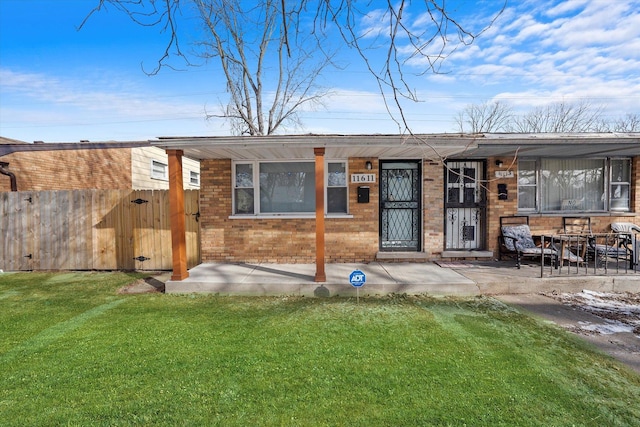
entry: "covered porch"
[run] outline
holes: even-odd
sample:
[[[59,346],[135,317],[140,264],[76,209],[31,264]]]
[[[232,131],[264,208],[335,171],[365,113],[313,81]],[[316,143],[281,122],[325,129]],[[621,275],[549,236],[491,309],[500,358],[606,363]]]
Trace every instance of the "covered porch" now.
[[[498,216],[506,212],[518,214],[517,161],[521,156],[565,156],[570,151],[573,156],[588,157],[640,156],[639,135],[425,135],[413,136],[391,135],[298,135],[291,136],[239,137],[163,138],[153,143],[169,152],[172,200],[173,282],[183,282],[185,286],[190,275],[206,271],[198,268],[187,271],[181,251],[181,219],[185,218],[181,206],[181,159],[183,155],[212,163],[212,184],[204,197],[210,202],[200,219],[206,221],[210,215],[216,215],[218,223],[203,240],[204,245],[218,245],[219,251],[234,245],[235,253],[223,253],[207,260],[226,265],[277,265],[288,266],[309,265],[311,246],[315,254],[314,272],[298,273],[297,280],[310,277],[314,283],[341,284],[340,278],[331,276],[339,264],[351,269],[352,261],[341,261],[343,254],[326,263],[325,221],[328,217],[325,210],[326,159],[344,159],[349,172],[359,174],[376,167],[381,159],[419,159],[424,169],[422,175],[424,194],[417,206],[423,217],[422,247],[416,251],[415,262],[417,266],[424,266],[452,255],[445,250],[443,197],[445,193],[442,180],[448,159],[472,159],[487,162],[487,175],[480,184],[488,188],[501,185],[512,192],[501,198],[499,193],[490,193],[487,209],[486,225],[481,230],[488,245],[480,253],[488,260],[491,253],[497,256]],[[232,162],[247,163],[252,161],[315,163],[315,213],[302,216],[279,214],[265,215],[257,211],[251,216],[238,216],[232,205]],[[367,245],[367,257],[360,258],[369,265],[388,261],[377,249],[377,226],[368,228],[364,234],[358,230],[377,220],[378,207],[382,205],[377,193],[377,182],[372,188],[370,205],[360,205],[355,201],[354,180],[347,187],[351,209],[357,208],[357,213],[347,211],[340,219],[329,219],[346,228],[333,230],[334,236],[341,235],[340,243],[329,248],[334,250],[342,244],[356,244],[345,249],[350,251],[363,241]],[[265,228],[251,236],[253,227],[268,224],[277,224],[279,233],[303,227],[304,240],[296,240],[301,233],[293,234],[292,251],[306,251],[306,258],[291,262],[268,262],[264,251],[254,260],[242,261],[242,241],[256,246],[259,236],[265,235]],[[631,221],[635,219],[638,195],[635,189],[638,179],[634,178],[631,211],[623,215]],[[551,224],[558,215],[538,214],[536,220]],[[264,248],[283,249],[276,240],[264,243]],[[407,284],[404,280],[387,279],[390,283]],[[545,278],[539,271],[532,277]],[[638,176],[634,166],[634,177]]]

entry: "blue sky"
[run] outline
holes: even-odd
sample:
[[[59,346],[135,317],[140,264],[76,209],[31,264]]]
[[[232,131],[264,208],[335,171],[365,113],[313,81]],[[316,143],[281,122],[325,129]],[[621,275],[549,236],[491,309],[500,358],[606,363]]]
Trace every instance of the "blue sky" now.
[[[0,0],[0,136],[27,141],[42,140],[50,142],[142,140],[162,136],[221,136],[230,134],[229,126],[221,120],[204,120],[205,111],[212,111],[226,100],[225,86],[213,64],[177,71],[165,68],[155,76],[147,76],[141,68],[151,69],[165,46],[158,28],[140,28],[114,10],[95,15],[80,32],[76,28],[98,0]],[[640,114],[640,0],[511,0],[495,24],[470,46],[458,48],[442,65],[443,74],[413,75],[410,82],[422,102],[405,105],[405,114],[413,132],[456,132],[455,117],[466,105],[496,100],[504,101],[523,111],[555,101],[577,102],[586,101],[602,107],[605,118],[620,117],[627,113]],[[398,133],[398,127],[389,117],[375,83],[353,52],[343,51],[340,58],[344,69],[327,71],[320,82],[334,93],[325,99],[324,107],[301,113],[303,127],[288,133]],[[503,3],[496,0],[458,2],[457,18],[471,25],[481,22]],[[420,63],[414,63],[408,71],[420,71]]]

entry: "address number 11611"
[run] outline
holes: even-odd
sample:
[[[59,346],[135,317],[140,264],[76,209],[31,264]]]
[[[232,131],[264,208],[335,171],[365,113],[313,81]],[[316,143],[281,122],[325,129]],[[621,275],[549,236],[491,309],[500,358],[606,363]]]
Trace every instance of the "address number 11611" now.
[[[376,181],[376,175],[374,174],[351,174],[351,182],[354,183],[375,183]]]

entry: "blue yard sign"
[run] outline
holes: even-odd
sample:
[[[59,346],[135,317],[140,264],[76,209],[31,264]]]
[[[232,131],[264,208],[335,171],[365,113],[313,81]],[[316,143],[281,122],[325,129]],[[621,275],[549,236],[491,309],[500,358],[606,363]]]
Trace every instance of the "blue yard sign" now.
[[[349,280],[352,285],[353,286],[357,288],[362,287],[364,284],[366,279],[365,275],[362,271],[358,270],[354,270],[349,276]]]

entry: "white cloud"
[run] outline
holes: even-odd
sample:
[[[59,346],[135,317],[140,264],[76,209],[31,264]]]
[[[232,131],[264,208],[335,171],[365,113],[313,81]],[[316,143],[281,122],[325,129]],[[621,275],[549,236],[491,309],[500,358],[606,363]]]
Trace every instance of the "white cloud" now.
[[[371,114],[380,113],[387,113],[382,96],[379,92],[362,91],[339,88],[334,88],[326,97],[324,97],[322,103],[324,107],[322,110],[330,112],[347,113]]]
[[[491,36],[478,39],[474,48],[454,53],[447,64],[460,83],[465,80],[482,83],[483,87],[492,83],[503,85],[502,91],[495,95],[495,99],[508,100],[515,105],[529,105],[533,106],[566,98],[577,99],[589,99],[595,104],[606,104],[606,108],[618,111],[637,112],[640,105],[640,88],[638,84],[640,68],[640,1],[601,1],[572,0],[557,2],[538,2],[534,10],[527,4],[512,3],[491,30]]]
[[[162,96],[149,94],[142,90],[133,90],[131,82],[108,78],[97,80],[92,78],[86,79],[59,78],[35,73],[21,73],[2,68],[0,72],[0,91],[6,96],[18,96],[24,98],[24,104],[53,106],[57,111],[72,110],[80,109],[85,112],[130,118],[134,117],[161,118],[199,114],[204,116],[204,104],[197,104],[162,100]]]
[[[573,0],[569,1],[564,1],[546,10],[544,14],[550,17],[555,17],[563,15],[581,9],[586,5],[593,0]]]
[[[72,140],[89,139],[93,140],[142,139],[165,135],[199,134],[216,132],[229,133],[221,120],[205,121],[205,102],[197,93],[194,100],[190,95],[172,95],[164,96],[157,90],[148,89],[138,81],[118,78],[98,72],[80,77],[70,76],[63,78],[37,73],[23,73],[0,67],[0,94],[2,98],[0,134],[23,140]],[[188,133],[177,129],[189,129]]]

